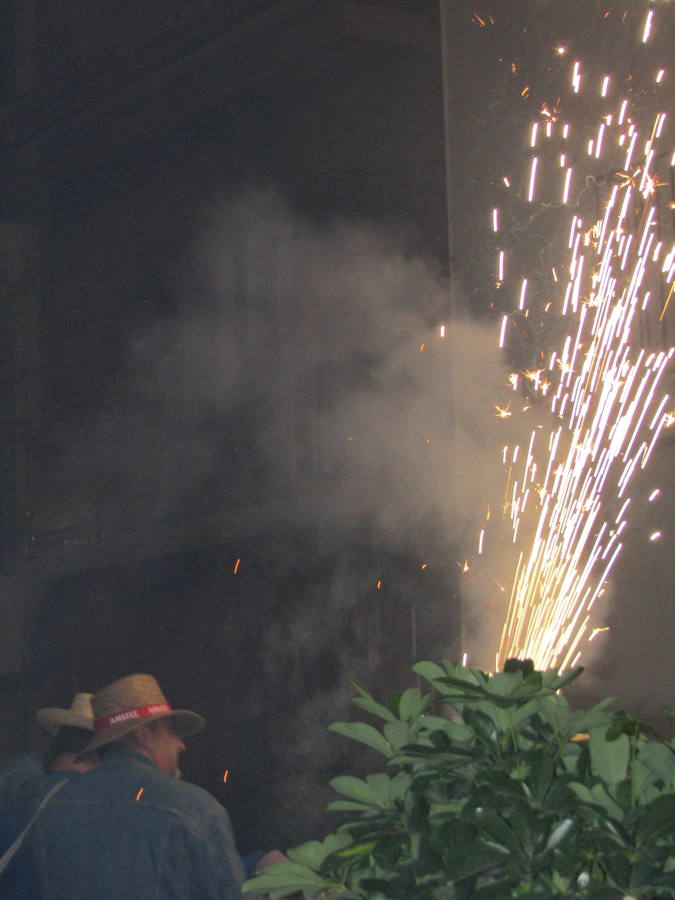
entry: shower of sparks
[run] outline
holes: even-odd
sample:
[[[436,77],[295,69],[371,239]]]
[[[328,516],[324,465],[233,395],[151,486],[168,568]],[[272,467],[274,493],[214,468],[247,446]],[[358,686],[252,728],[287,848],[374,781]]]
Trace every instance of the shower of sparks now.
[[[673,291],[675,252],[667,247],[668,216],[659,216],[659,187],[658,162],[672,155],[672,147],[657,146],[665,131],[666,115],[660,111],[641,136],[642,116],[640,91],[621,98],[617,80],[605,74],[599,89],[582,77],[582,62],[575,61],[568,87],[575,96],[593,91],[596,106],[600,95],[603,108],[596,125],[583,134],[588,123],[575,123],[576,153],[569,139],[569,124],[552,123],[551,146],[559,139],[565,141],[563,156],[559,144],[551,163],[563,176],[557,205],[570,211],[561,250],[563,257],[543,308],[564,325],[565,335],[539,371],[520,373],[537,401],[540,418],[526,440],[503,456],[507,480],[503,510],[510,520],[516,566],[496,660],[499,669],[509,657],[532,658],[538,668],[565,667],[576,663],[585,643],[607,628],[593,625],[593,609],[622,550],[622,535],[628,523],[630,480],[647,465],[658,438],[674,417],[662,385],[675,347],[649,348],[645,315],[664,316]],[[519,316],[535,310],[526,278],[511,287]],[[586,190],[601,183],[605,201],[587,218],[579,199]],[[538,196],[537,177],[546,160],[532,156],[524,194],[531,204]],[[651,7],[642,21],[642,42],[652,41],[656,21]],[[584,172],[601,159],[605,175],[601,182]],[[502,315],[498,346],[505,345],[510,314]],[[666,73],[651,64],[651,86],[666,81]],[[531,148],[539,141],[537,122],[525,138]],[[484,528],[479,535],[478,555],[486,552],[488,537]],[[511,403],[495,407],[500,418],[511,417]],[[504,261],[500,254],[499,282],[504,281]],[[663,535],[655,530],[648,541],[657,542]],[[519,383],[516,373],[509,378],[514,391]]]

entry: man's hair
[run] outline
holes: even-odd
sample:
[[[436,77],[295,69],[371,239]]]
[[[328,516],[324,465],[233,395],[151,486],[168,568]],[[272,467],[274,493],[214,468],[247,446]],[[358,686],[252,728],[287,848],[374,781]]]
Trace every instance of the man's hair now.
[[[67,753],[72,753],[79,754],[83,752],[92,735],[90,730],[85,729],[73,726],[61,726],[51,742],[48,756],[47,765],[51,765],[60,755]]]

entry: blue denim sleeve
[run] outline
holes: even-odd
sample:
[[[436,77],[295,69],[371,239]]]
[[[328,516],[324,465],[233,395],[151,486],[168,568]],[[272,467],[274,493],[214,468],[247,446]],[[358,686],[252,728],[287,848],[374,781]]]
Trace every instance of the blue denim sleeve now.
[[[244,869],[244,875],[247,880],[254,877],[257,864],[263,857],[265,855],[265,851],[261,850],[256,850],[244,855],[242,858]]]

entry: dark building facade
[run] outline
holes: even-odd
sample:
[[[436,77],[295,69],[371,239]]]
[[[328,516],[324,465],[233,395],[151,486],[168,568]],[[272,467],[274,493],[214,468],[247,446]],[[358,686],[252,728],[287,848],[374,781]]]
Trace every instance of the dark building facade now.
[[[1,521],[3,754],[39,741],[31,711],[139,668],[154,672],[173,700],[204,712],[212,725],[185,762],[188,776],[221,793],[239,824],[243,845],[299,840],[322,805],[322,784],[341,753],[324,729],[346,706],[348,674],[392,687],[416,655],[442,652],[459,630],[454,568],[436,546],[434,511],[422,505],[394,541],[366,509],[352,516],[335,484],[349,462],[333,452],[343,388],[360,398],[368,387],[396,408],[408,389],[406,379],[385,366],[376,349],[416,340],[395,300],[400,273],[415,284],[412,259],[422,253],[438,271],[419,276],[435,293],[420,304],[429,327],[443,314],[447,232],[440,34],[436,2],[211,2],[86,3],[26,0],[3,5],[0,114],[2,118],[0,236],[3,307]],[[370,322],[345,300],[355,271],[362,302],[379,307]],[[297,800],[309,760],[317,776],[311,814]],[[378,489],[377,447],[360,459]],[[346,349],[361,330],[374,337]]]

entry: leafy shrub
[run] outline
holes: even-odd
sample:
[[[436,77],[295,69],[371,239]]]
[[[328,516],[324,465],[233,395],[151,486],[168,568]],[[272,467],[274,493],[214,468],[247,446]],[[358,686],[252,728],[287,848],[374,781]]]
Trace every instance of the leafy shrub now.
[[[503,672],[490,676],[473,668],[421,661],[412,669],[433,688],[427,694],[412,686],[382,706],[359,684],[353,703],[382,723],[379,729],[366,722],[336,723],[330,729],[370,747],[386,758],[385,769],[362,779],[345,775],[330,781],[341,798],[327,807],[349,815],[324,841],[312,841],[287,852],[290,862],[271,867],[247,883],[243,890],[266,892],[273,900],[297,894],[375,900],[462,900],[466,898],[667,898],[675,898],[675,742],[653,739],[648,723],[608,709],[611,698],[586,711],[573,711],[559,692],[583,671],[535,671],[529,661],[511,660]]]

